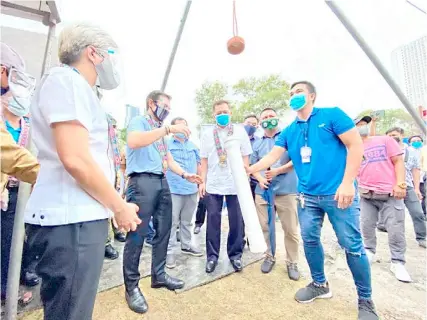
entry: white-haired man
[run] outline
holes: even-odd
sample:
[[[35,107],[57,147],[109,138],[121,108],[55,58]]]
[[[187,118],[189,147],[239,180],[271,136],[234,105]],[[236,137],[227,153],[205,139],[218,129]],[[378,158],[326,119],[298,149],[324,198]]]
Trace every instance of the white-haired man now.
[[[27,205],[25,216],[29,246],[40,258],[36,271],[42,277],[41,296],[44,308],[44,319],[88,320],[92,318],[93,308],[102,266],[108,229],[108,219],[112,211],[118,225],[126,231],[135,230],[140,221],[136,214],[137,206],[125,202],[114,188],[115,171],[120,168],[120,158],[113,128],[93,89],[98,79],[100,87],[107,90],[116,88],[120,81],[116,66],[117,45],[108,33],[97,27],[83,23],[65,27],[59,38],[59,60],[63,65],[52,69],[41,80],[32,103],[33,138],[39,152],[38,157],[41,168],[36,184]]]

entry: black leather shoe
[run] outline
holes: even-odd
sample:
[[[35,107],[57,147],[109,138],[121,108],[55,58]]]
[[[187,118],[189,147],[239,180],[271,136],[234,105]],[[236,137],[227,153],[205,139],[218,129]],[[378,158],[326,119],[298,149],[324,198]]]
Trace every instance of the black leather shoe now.
[[[139,288],[138,286],[137,288],[135,288],[129,292],[126,291],[125,295],[127,303],[130,309],[135,312],[138,313],[143,314],[141,313],[146,313],[148,309],[148,305],[145,299],[145,298]]]
[[[119,256],[119,252],[110,244],[105,246],[105,258],[112,260],[114,260],[118,258]]]
[[[151,287],[154,288],[160,288],[164,287],[170,290],[174,290],[183,288],[185,283],[181,280],[176,278],[171,277],[167,274],[165,274],[162,279],[155,279],[152,277]]]
[[[114,237],[115,237],[116,240],[120,242],[125,242],[126,240],[126,234],[123,232],[117,232]]]
[[[218,262],[213,260],[209,260],[206,265],[206,273],[212,273],[215,269],[216,267]]]
[[[22,278],[22,284],[28,287],[32,287],[38,285],[40,282],[40,278],[35,273],[26,271],[23,275]]]
[[[235,271],[238,272],[242,271],[243,267],[243,265],[241,259],[237,259],[235,260],[230,260],[231,263]]]

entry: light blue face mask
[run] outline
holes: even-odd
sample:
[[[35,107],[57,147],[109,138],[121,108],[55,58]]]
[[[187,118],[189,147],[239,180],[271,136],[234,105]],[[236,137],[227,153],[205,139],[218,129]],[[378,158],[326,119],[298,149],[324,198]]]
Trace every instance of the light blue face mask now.
[[[176,137],[183,140],[187,139],[186,135],[183,133],[176,133],[175,136]]]
[[[30,110],[30,106],[31,102],[30,99],[24,98],[22,98],[10,97],[7,108],[11,113],[18,117],[22,117],[28,114]]]
[[[230,115],[228,114],[220,114],[216,116],[216,121],[219,126],[227,126],[229,124],[230,120]]]
[[[291,97],[289,104],[291,109],[295,111],[298,111],[305,107],[307,100],[306,95],[303,93],[299,93],[301,94],[296,94]]]

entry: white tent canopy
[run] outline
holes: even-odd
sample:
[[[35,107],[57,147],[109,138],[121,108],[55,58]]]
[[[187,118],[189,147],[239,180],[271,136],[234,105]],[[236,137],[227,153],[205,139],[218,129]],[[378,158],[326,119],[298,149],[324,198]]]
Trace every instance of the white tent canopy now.
[[[57,24],[57,23],[61,22],[58,6],[58,1],[1,1],[2,14],[4,14],[26,19],[37,21],[39,21],[47,25],[49,24],[49,19]]]

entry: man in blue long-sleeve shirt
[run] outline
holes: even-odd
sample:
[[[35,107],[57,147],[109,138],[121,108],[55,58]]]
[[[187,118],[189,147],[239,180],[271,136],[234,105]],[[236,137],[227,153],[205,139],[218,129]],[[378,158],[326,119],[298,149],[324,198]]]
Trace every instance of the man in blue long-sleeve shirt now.
[[[177,229],[179,228],[181,247],[181,252],[185,254],[196,256],[202,256],[202,252],[193,246],[191,240],[191,223],[193,215],[197,206],[198,190],[197,185],[188,181],[183,179],[172,171],[168,170],[166,174],[172,197],[172,227],[169,242],[166,263],[166,267],[173,268],[176,266],[176,248],[178,244],[177,237]],[[168,143],[168,148],[174,159],[186,172],[195,174],[200,172],[200,157],[198,148],[183,134],[176,133]],[[182,124],[187,126],[187,122],[184,118],[178,117],[172,120],[171,125]]]

